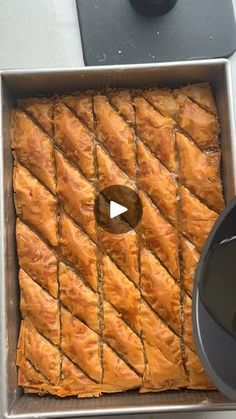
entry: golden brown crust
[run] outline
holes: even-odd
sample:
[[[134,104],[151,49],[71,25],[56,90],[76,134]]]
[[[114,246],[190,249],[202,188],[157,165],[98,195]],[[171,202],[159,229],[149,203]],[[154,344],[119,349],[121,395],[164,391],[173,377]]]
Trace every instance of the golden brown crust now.
[[[37,371],[34,368],[26,359],[25,364],[24,372],[20,368],[18,376],[18,381],[20,385],[24,386],[27,391],[31,393],[37,392],[43,394],[50,393],[54,395],[62,397],[71,396],[75,395],[79,397],[97,397],[101,394],[101,390],[97,384],[91,380],[74,364],[64,355],[62,358],[62,377],[59,385],[53,385],[44,377]]]
[[[182,230],[189,238],[199,251],[201,251],[207,237],[214,223],[218,217],[217,213],[209,209],[190,193],[183,185],[180,189],[180,201],[182,216]]]
[[[119,313],[108,303],[104,301],[103,307],[104,325],[103,335],[106,342],[124,359],[134,368],[136,372],[142,374],[144,370],[144,360],[141,340],[126,324],[120,317]]]
[[[101,245],[111,258],[117,265],[122,272],[132,281],[136,284],[138,284],[139,278],[138,268],[137,245],[137,240],[135,232],[131,231],[127,233],[119,234],[113,234],[101,229],[100,233],[100,237]]]
[[[179,108],[178,104],[172,92],[172,91],[165,89],[153,89],[149,90],[146,90],[142,91],[143,96],[155,106],[155,107],[163,116],[173,118],[175,121],[177,116]]]
[[[176,201],[177,193],[177,186],[175,180],[173,176],[149,151],[140,141],[137,142],[138,164],[139,169],[138,172],[138,181],[140,186],[146,191],[156,204],[163,214],[169,218],[171,222],[176,223],[177,221],[177,205]]]
[[[192,324],[192,300],[186,293],[183,297],[184,320],[184,341],[185,345],[193,351],[196,352],[195,342],[193,337]]]
[[[142,236],[143,235],[146,241],[151,247],[153,251],[157,256],[163,263],[171,274],[177,279],[179,279],[180,268],[179,267],[178,240],[177,230],[163,217],[157,209],[152,203],[145,193],[139,191],[139,195],[141,199],[143,210],[142,218],[138,227],[138,231],[139,229]]]
[[[73,316],[70,312],[62,308],[61,311],[61,331],[62,335],[61,340],[61,347],[63,352],[77,365],[83,369],[83,370],[90,378],[100,382],[102,377],[102,368],[99,353],[99,336],[93,331],[78,319]]]
[[[54,108],[54,139],[59,148],[63,151],[67,158],[73,162],[82,172],[85,175],[89,178],[94,177],[93,152],[94,147],[93,140],[93,135],[63,103],[57,102]]]
[[[216,158],[215,154],[206,154],[198,149],[198,148],[181,133],[177,132],[176,137],[178,147],[179,159],[180,181],[204,201],[208,206],[217,211],[221,211],[224,207],[224,203],[222,191],[222,186],[220,180],[220,165]]]
[[[139,335],[141,331],[140,326],[139,309],[140,299],[140,295],[138,291],[131,281],[118,269],[108,256],[103,256],[102,261],[103,282],[103,286],[104,298],[113,305],[122,316],[122,317]]]
[[[73,168],[60,152],[56,151],[55,154],[55,158],[57,170],[57,192],[59,199],[67,213],[74,219],[77,224],[82,226],[93,240],[96,240],[96,234],[94,213],[93,209],[95,192],[93,185],[84,178],[77,170]]]
[[[114,92],[111,92],[109,95],[110,100],[112,103],[118,110],[125,119],[132,124],[134,124],[135,120],[135,116],[134,111],[130,90],[126,89],[122,89]]]
[[[193,285],[193,278],[196,267],[197,264],[200,256],[194,245],[186,239],[182,237],[180,241],[181,250],[182,262],[182,277],[185,289],[190,295],[192,295]]]
[[[135,165],[134,161],[135,155],[133,134],[129,127],[114,109],[110,105],[107,100],[106,96],[99,95],[94,97],[95,112],[97,120],[97,134],[99,139],[109,150],[110,155],[119,162],[120,166],[124,172],[133,177],[135,173]]]
[[[176,389],[180,387],[184,387],[186,383],[185,377],[183,369],[180,371],[179,365],[174,364],[168,360],[158,348],[145,342],[144,344],[146,356],[148,361],[143,379],[143,385],[140,389],[140,392],[143,393],[150,391],[162,391],[166,389]]]
[[[23,373],[22,369],[19,370],[18,379],[19,384],[23,386],[29,393],[39,393],[44,394],[49,393],[61,397],[76,396],[80,398],[91,397],[97,397],[104,392],[108,393],[125,391],[134,388],[138,388],[141,384],[141,378],[131,369],[126,365],[124,361],[116,355],[114,351],[105,344],[104,345],[104,363],[105,371],[102,385],[98,384],[90,379],[74,364],[65,356],[62,357],[62,378],[59,386],[51,385],[46,378],[36,371],[28,361],[25,361],[25,368]]]
[[[142,301],[140,311],[142,327],[142,335],[143,339],[156,347],[164,354],[166,358],[174,364],[178,364],[180,366],[182,361],[181,356],[181,352],[180,339],[160,318],[156,312],[150,308],[150,307],[146,302]]]
[[[150,391],[159,391],[168,388],[176,388],[185,386],[187,380],[183,366],[180,345],[180,340],[157,316],[146,303],[142,302],[141,307],[142,336],[144,341],[146,358],[145,372],[143,380],[143,384],[141,388],[141,392]]]
[[[19,276],[20,292],[20,307],[23,318],[29,318],[31,322],[41,334],[51,341],[54,345],[59,345],[60,336],[59,313],[59,308],[58,301],[53,298],[45,291],[35,282],[20,268]]]
[[[120,169],[112,159],[108,155],[103,148],[99,145],[97,145],[97,153],[98,167],[99,189],[102,190],[109,186],[116,185],[122,185],[133,188],[133,183],[127,175],[123,172]]]
[[[80,397],[83,395],[87,397],[90,396],[98,396],[100,393],[99,389],[96,388],[96,383],[90,379],[74,364],[65,356],[63,356],[62,361],[62,376],[63,378],[61,384],[61,391],[58,395],[62,395],[66,396],[70,395],[79,395]]]
[[[56,299],[58,294],[57,273],[57,258],[55,253],[28,227],[18,219],[16,223],[16,230],[17,248],[20,267],[34,280],[51,294]]]
[[[96,256],[96,247],[94,243],[77,227],[69,217],[62,213],[59,220],[60,240],[60,244],[62,255],[69,263],[73,264],[76,268],[95,291],[96,291],[97,287]]]
[[[178,116],[177,121],[181,128],[189,134],[195,141],[202,150],[213,149],[218,149],[219,145],[218,137],[219,131],[219,125],[217,120],[214,115],[210,114],[186,97],[181,104],[179,108]]]
[[[177,334],[181,335],[181,323],[180,300],[180,289],[173,279],[154,256],[147,249],[143,248],[141,251],[141,291],[142,295],[158,314]]]
[[[193,388],[212,388],[198,358],[193,338],[191,316],[193,278],[200,251],[214,222],[224,205],[220,181],[220,152],[218,142],[219,131],[213,96],[209,84],[201,83],[174,90],[160,89],[107,89],[102,93],[89,91],[52,99],[28,99],[21,101],[24,111],[18,108],[12,112],[12,144],[15,161],[14,184],[16,209],[20,219],[16,224],[17,247],[20,267],[19,280],[20,284],[22,321],[17,354],[18,382],[27,392],[60,396],[96,397],[103,393],[121,392],[138,387],[141,393],[186,387]],[[138,192],[143,205],[142,219],[134,230],[124,234],[113,234],[96,225],[93,212],[94,200],[98,192],[110,185],[125,185]],[[125,214],[110,222],[126,228]],[[107,192],[102,195],[104,205],[109,205],[110,197]]]
[[[186,346],[185,352],[186,350],[186,366],[188,378],[188,383],[187,387],[191,389],[213,389],[214,387],[212,383],[211,383],[204,370],[199,358],[197,354],[187,347]]]
[[[203,83],[190,84],[182,88],[182,92],[199,105],[203,107],[205,109],[215,114],[216,112],[216,107],[213,94],[211,88],[210,84],[207,82],[201,82]]]
[[[163,117],[161,114],[150,105],[148,103],[144,98],[140,97],[136,97],[134,100],[134,104],[136,109],[136,128],[138,136],[147,144],[153,152],[167,168],[171,171],[176,172],[176,167],[175,148],[173,131],[174,123],[172,119]]]
[[[17,366],[21,367],[23,372],[25,368],[25,360],[27,360],[33,365],[35,369],[39,372],[53,384],[58,384],[60,379],[60,353],[58,349],[54,346],[46,339],[41,335],[39,334],[27,317],[21,323],[20,333],[18,345],[17,360]]]
[[[13,183],[15,194],[15,204],[17,213],[23,221],[31,225],[46,239],[54,246],[57,246],[58,240],[56,226],[56,214],[57,216],[56,200],[53,195],[49,192],[38,182],[36,178],[31,175],[29,171],[19,164],[17,164],[14,169],[13,178]]]
[[[46,386],[50,386],[50,384],[49,380],[45,377],[32,366],[29,361],[25,360],[24,361],[24,372],[22,368],[21,370],[20,368],[18,378],[19,385],[21,385],[27,387],[32,385],[39,387],[46,385]]]
[[[103,381],[103,385],[105,392],[113,392],[122,391],[134,388],[138,388],[141,384],[141,378],[119,357],[117,355],[105,342],[103,345],[103,362],[104,370]]]
[[[83,95],[82,94],[78,96],[66,96],[62,98],[63,102],[71,109],[76,112],[76,113],[85,123],[88,127],[89,129],[93,131],[94,127],[93,107],[92,102],[92,98],[91,96],[87,94]]]
[[[18,101],[18,104],[23,108],[31,115],[33,116],[33,117],[43,129],[50,137],[53,137],[53,101],[49,99],[45,98],[26,98]]]
[[[12,112],[11,124],[12,130],[12,148],[15,150],[17,157],[22,164],[45,185],[55,194],[55,169],[53,159],[53,146],[52,142],[44,132],[20,109],[14,109]]]
[[[87,287],[82,281],[76,273],[72,271],[69,267],[60,262],[59,269],[60,298],[62,303],[71,313],[79,318],[84,322],[92,329],[96,332],[99,333],[98,310],[98,305],[97,298],[96,294]]]
[[[215,116],[205,111],[204,107],[214,113],[215,113],[215,107],[214,100],[211,89],[207,82],[207,87],[204,83],[197,85],[191,85],[175,91],[160,89],[146,90],[142,92],[143,96],[154,105],[159,112],[164,116],[173,118],[180,126],[184,130],[194,139],[201,149],[218,149],[219,145],[218,141],[219,125]],[[196,103],[189,99],[188,96],[193,99]],[[203,106],[202,109],[199,105]]]

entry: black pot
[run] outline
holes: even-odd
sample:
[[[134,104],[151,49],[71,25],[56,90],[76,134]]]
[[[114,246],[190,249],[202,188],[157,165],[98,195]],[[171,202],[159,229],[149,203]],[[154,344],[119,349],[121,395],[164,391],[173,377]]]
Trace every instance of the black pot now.
[[[236,401],[236,334],[235,323],[236,301],[236,204],[236,198],[234,198],[221,214],[215,224],[207,240],[202,252],[195,275],[193,298],[193,307],[192,311],[193,329],[196,346],[203,365],[210,378],[217,388],[229,398]],[[219,251],[221,246],[224,251]],[[211,259],[217,254],[217,258]]]
[[[147,16],[157,16],[162,15],[166,13],[171,9],[173,8],[177,1],[178,0],[129,0],[131,4],[138,12],[143,14]]]

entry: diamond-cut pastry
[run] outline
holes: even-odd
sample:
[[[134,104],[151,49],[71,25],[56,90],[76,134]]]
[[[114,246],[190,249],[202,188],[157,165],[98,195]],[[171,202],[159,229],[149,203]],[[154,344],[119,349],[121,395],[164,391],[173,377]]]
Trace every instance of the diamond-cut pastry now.
[[[174,119],[172,120],[176,120],[178,112],[179,107],[177,102],[174,96],[172,91],[165,89],[152,89],[150,90],[146,90],[142,92],[143,96],[154,105],[157,110],[164,116],[169,117]]]
[[[170,221],[175,224],[177,221],[177,185],[174,177],[162,164],[159,160],[154,157],[143,143],[139,141],[137,143],[138,165],[139,168],[138,173],[138,179],[140,187],[151,197],[157,206]]]
[[[17,213],[22,220],[31,226],[53,246],[57,246],[58,242],[57,229],[57,202],[55,198],[36,178],[32,176],[30,172],[18,163],[14,169],[13,178],[13,182],[15,194],[15,204]]]
[[[103,308],[104,324],[104,328],[103,335],[106,342],[126,361],[127,361],[128,365],[132,366],[135,371],[141,374],[144,372],[144,358],[141,339],[133,332],[121,318],[118,312],[108,303],[104,301]]]
[[[111,102],[118,110],[123,117],[129,122],[133,124],[134,124],[135,120],[135,115],[130,91],[125,89],[121,89],[123,90],[118,90],[109,94],[109,97]]]
[[[19,105],[30,114],[33,118],[44,131],[51,137],[53,137],[53,100],[52,100],[45,98],[24,98],[26,99],[19,100]]]
[[[146,351],[146,370],[142,387],[140,392],[151,391],[157,391],[163,388],[174,388],[186,386],[187,380],[182,361],[181,346],[180,339],[176,335],[158,316],[146,303],[142,302],[141,309],[141,322],[142,334]]]
[[[182,129],[186,131],[196,142],[202,150],[218,148],[219,144],[218,141],[219,127],[218,122],[215,116],[207,112],[198,105],[190,100],[191,99],[186,98],[180,106],[177,121]]]
[[[148,362],[143,379],[144,383],[140,390],[141,393],[149,391],[158,391],[168,389],[174,389],[185,386],[186,383],[184,379],[184,372],[180,373],[178,365],[174,364],[166,358],[164,354],[156,347],[145,342],[144,345],[146,356]]]
[[[61,348],[63,352],[91,378],[99,382],[101,381],[102,375],[102,368],[99,353],[99,335],[93,331],[68,311],[63,308],[61,310],[61,331],[62,335]]]
[[[131,180],[117,165],[109,156],[105,150],[98,144],[97,149],[98,172],[99,189],[102,190],[109,186],[116,185],[122,185],[133,188],[134,184]]]
[[[114,306],[121,315],[122,317],[133,330],[140,334],[141,331],[140,326],[140,315],[139,311],[140,301],[140,293],[134,285],[116,266],[111,260],[108,256],[103,256],[102,261],[103,282],[103,286],[104,298]]]
[[[67,357],[63,355],[62,360],[62,379],[60,387],[56,390],[55,394],[62,397],[68,395],[80,394],[86,397],[99,396],[101,392],[95,382],[82,372],[80,368],[79,368],[73,363]]]
[[[58,180],[57,181],[57,192],[59,199],[65,210],[75,221],[77,224],[82,226],[93,240],[96,240],[95,218],[93,209],[94,205],[95,189],[93,185],[85,178],[64,158],[62,154],[57,151],[55,153],[55,159],[56,163]]]
[[[197,83],[193,85],[190,85],[192,84],[186,86],[181,89],[183,93],[190,97],[190,99],[191,99],[197,103],[205,109],[213,113],[216,113],[216,108],[213,95],[210,84],[207,82],[203,82],[201,83]]]
[[[162,266],[157,259],[153,256],[151,252],[145,249],[141,249],[141,294],[159,315],[177,334],[181,335],[181,322],[180,299],[180,287],[176,284],[174,280]]]
[[[28,318],[25,318],[22,322],[18,345],[17,364],[19,367],[23,367],[26,360],[30,362],[35,369],[37,371],[43,375],[52,384],[58,385],[60,378],[60,351],[38,332]]]
[[[205,241],[224,204],[220,174],[219,128],[213,94],[209,83],[203,82],[176,89],[153,88],[149,89],[106,89],[102,91],[85,91],[54,98],[27,98],[19,101],[19,107],[12,111],[12,144],[14,160],[13,185],[17,217],[16,236],[19,270],[20,306],[22,315],[17,352],[18,384],[28,392],[58,396],[97,397],[104,393],[113,393],[136,389],[141,393],[185,388],[198,389],[213,389],[198,357],[194,342],[191,317],[194,274]],[[129,201],[130,190],[136,192],[142,204],[142,216],[138,226],[124,234],[131,219],[124,214],[109,220],[117,234],[106,231],[95,221],[94,204],[99,193],[100,210],[108,207],[110,199],[108,187],[123,185],[122,204]],[[114,194],[114,200],[119,203],[119,196]]]
[[[217,218],[218,214],[207,207],[201,202],[188,190],[184,186],[180,186],[180,201],[182,216],[182,229],[183,231],[196,247],[200,252],[208,234]]]
[[[137,285],[139,281],[138,263],[137,246],[137,238],[135,232],[131,231],[127,233],[117,235],[101,230],[100,234],[100,238],[101,244],[104,249],[111,258],[117,265],[122,272],[132,281]]]
[[[117,392],[140,387],[142,380],[140,376],[135,373],[133,369],[128,366],[105,342],[103,345],[103,362],[104,370],[103,381],[103,385],[102,389],[106,392]]]
[[[178,240],[178,234],[176,229],[162,216],[160,212],[155,206],[144,192],[140,192],[140,196],[143,208],[143,214],[138,229],[143,236],[146,242],[151,248],[154,253],[162,262],[170,273],[177,279],[179,279],[179,263]]]
[[[99,334],[99,311],[97,294],[90,289],[73,270],[64,264],[60,262],[59,269],[60,299],[62,303],[72,314],[76,316],[84,322],[93,330]]]
[[[176,166],[177,164],[175,154],[175,144],[173,132],[174,125],[174,121],[172,119],[164,117],[148,103],[145,99],[141,97],[136,97],[134,101],[136,112],[136,126],[138,136],[147,144],[153,152],[167,168],[171,171],[176,172]]]
[[[84,95],[82,94],[78,96],[66,96],[62,98],[63,102],[79,116],[83,122],[87,125],[90,130],[94,130],[94,120],[93,111],[92,96],[86,94]]]
[[[119,164],[122,170],[129,175],[134,176],[135,174],[135,160],[134,139],[133,132],[120,116],[111,106],[108,102],[106,96],[100,95],[94,97],[94,107],[97,120],[97,134],[98,138],[109,152],[112,158],[114,158]]]
[[[193,285],[193,276],[200,256],[194,245],[186,239],[182,237],[180,241],[181,250],[182,264],[182,277],[185,289],[190,295],[192,295]]]
[[[177,132],[176,137],[179,156],[179,171],[180,181],[201,199],[207,205],[211,208],[217,211],[221,211],[224,207],[224,203],[221,183],[219,182],[220,168],[218,156],[214,154],[207,154],[200,150],[197,146],[181,133]]]
[[[56,299],[58,295],[57,268],[57,257],[55,252],[47,246],[47,244],[42,240],[28,227],[18,219],[16,225],[16,232],[17,248],[20,266],[28,275],[51,294]]]
[[[77,269],[94,290],[98,289],[97,288],[97,282],[96,259],[96,247],[94,243],[86,236],[80,228],[76,226],[70,218],[64,214],[62,214],[59,219],[60,239],[60,244],[62,256],[71,264]]]
[[[54,150],[52,141],[21,109],[15,109],[12,114],[12,146],[20,162],[31,171],[34,176],[38,177],[40,181],[54,193],[55,193],[55,165],[53,159]]]
[[[55,105],[54,112],[54,141],[67,158],[78,167],[84,175],[90,178],[94,177],[93,150],[94,150],[93,135],[78,119],[65,104],[60,102]]]
[[[195,389],[210,389],[214,388],[212,384],[206,374],[204,370],[200,360],[197,354],[187,347],[185,348],[186,356],[186,367],[188,378],[188,388]]]
[[[30,319],[40,333],[41,333],[47,338],[55,345],[59,345],[60,337],[59,310],[58,300],[56,300],[45,291],[34,281],[21,269],[19,273],[19,280],[21,296],[20,300],[20,304],[21,312],[24,318],[26,317]]]

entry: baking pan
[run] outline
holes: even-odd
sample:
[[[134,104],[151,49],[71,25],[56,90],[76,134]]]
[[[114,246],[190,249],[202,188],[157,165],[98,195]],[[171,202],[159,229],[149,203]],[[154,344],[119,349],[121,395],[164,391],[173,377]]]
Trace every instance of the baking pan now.
[[[229,61],[223,59],[212,60],[170,63],[166,64],[154,64],[119,66],[95,67],[72,69],[23,70],[2,71],[1,78],[0,135],[1,139],[0,157],[1,161],[0,172],[0,268],[1,272],[0,285],[0,390],[2,417],[24,419],[37,417],[44,418],[58,418],[120,414],[187,411],[228,410],[236,409],[236,403],[232,403],[217,391],[173,391],[140,395],[134,391],[121,394],[107,395],[97,399],[80,399],[74,398],[60,399],[48,396],[26,395],[17,385],[17,372],[15,364],[16,350],[20,319],[19,304],[19,293],[17,277],[18,268],[14,232],[15,217],[12,188],[12,159],[10,145],[10,108],[16,104],[17,98],[38,95],[61,93],[75,89],[100,88],[106,86],[134,87],[145,86],[165,86],[176,87],[191,82],[196,82],[209,80],[212,84],[216,98],[221,128],[221,139],[223,163],[223,182],[225,195],[227,203],[236,193],[236,151],[232,93]]]

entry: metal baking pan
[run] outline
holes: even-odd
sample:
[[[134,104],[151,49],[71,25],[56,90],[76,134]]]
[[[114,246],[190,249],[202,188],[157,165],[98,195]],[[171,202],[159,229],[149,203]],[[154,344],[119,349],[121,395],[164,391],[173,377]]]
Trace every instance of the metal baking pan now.
[[[173,391],[140,395],[134,391],[121,394],[107,395],[97,399],[81,399],[73,398],[61,399],[48,396],[26,395],[17,385],[17,372],[15,364],[16,350],[20,319],[19,304],[19,293],[17,277],[18,268],[14,232],[15,217],[12,188],[12,159],[10,145],[10,110],[19,97],[59,93],[75,89],[100,88],[106,86],[118,86],[122,87],[131,86],[166,86],[175,87],[191,82],[196,82],[209,80],[213,86],[216,99],[221,127],[221,139],[223,162],[223,180],[225,195],[227,203],[236,193],[236,150],[231,80],[229,62],[223,59],[183,62],[163,64],[154,64],[82,68],[74,69],[21,70],[3,71],[1,77],[0,134],[1,141],[0,156],[1,160],[0,173],[0,271],[0,392],[2,413],[3,417],[24,419],[37,417],[44,418],[60,418],[112,414],[120,414],[187,411],[231,410],[236,409],[236,403],[232,403],[217,391]]]

